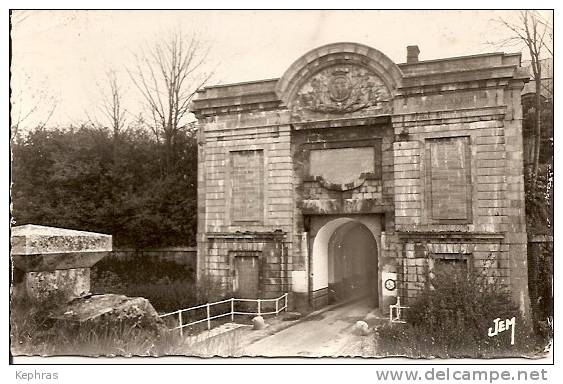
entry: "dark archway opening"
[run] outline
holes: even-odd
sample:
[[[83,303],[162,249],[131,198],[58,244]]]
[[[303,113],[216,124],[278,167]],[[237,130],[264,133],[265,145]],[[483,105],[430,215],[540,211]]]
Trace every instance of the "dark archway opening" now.
[[[371,302],[378,303],[378,257],[376,240],[370,230],[364,225],[356,221],[345,223],[335,230],[328,243],[328,273],[329,303],[334,303],[339,301],[362,297],[369,297]]]

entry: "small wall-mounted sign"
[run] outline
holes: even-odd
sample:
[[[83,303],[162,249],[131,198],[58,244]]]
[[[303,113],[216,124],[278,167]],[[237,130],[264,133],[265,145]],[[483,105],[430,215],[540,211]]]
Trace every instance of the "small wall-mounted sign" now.
[[[397,272],[382,271],[381,273],[382,295],[386,297],[397,297]]]
[[[390,291],[392,291],[396,289],[396,281],[393,279],[387,279],[384,283],[385,288]]]

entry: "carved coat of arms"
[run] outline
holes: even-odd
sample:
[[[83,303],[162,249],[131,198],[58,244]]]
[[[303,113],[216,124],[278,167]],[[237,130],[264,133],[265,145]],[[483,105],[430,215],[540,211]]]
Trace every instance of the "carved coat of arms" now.
[[[304,109],[315,112],[330,113],[349,113],[368,108],[384,109],[388,107],[390,96],[388,89],[380,78],[366,69],[359,67],[338,66],[325,69],[317,73],[305,83],[296,95],[294,109],[300,110]]]

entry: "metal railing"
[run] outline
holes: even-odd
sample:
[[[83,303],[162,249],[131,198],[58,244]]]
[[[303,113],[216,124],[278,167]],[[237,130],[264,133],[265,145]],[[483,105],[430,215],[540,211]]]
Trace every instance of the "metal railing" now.
[[[183,309],[163,314],[158,317],[163,318],[178,314],[178,325],[170,330],[179,330],[182,337],[183,335],[183,328],[201,323],[207,322],[207,330],[211,329],[211,320],[217,319],[231,315],[231,321],[234,321],[234,315],[259,315],[257,316],[274,314],[276,315],[283,310],[287,311],[288,303],[288,293],[286,293],[278,298],[268,299],[243,299],[233,298]],[[183,323],[183,313],[189,312],[204,308],[206,309],[206,317],[202,319],[186,323]],[[257,312],[251,312],[235,311],[235,302],[257,302]],[[230,303],[230,311],[211,316],[211,307],[226,303]],[[262,304],[268,302],[275,302],[275,311],[263,311],[263,307]],[[283,300],[283,304],[280,308],[280,301]]]
[[[403,309],[407,309],[411,308],[407,306],[402,306],[400,300],[400,295],[399,297],[398,295],[396,304],[389,305],[390,309],[390,322],[393,323],[406,323],[406,322],[402,317],[402,311]],[[395,317],[393,311],[395,308]]]

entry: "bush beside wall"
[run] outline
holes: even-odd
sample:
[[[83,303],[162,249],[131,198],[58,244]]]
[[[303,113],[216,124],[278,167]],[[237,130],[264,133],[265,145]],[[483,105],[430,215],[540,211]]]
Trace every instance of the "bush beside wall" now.
[[[387,324],[377,329],[377,344],[381,354],[423,358],[433,357],[448,358],[470,357],[475,358],[530,356],[542,351],[546,341],[537,339],[530,331],[531,327],[520,315],[518,308],[511,300],[508,290],[488,267],[464,270],[444,266],[431,271],[427,271],[421,292],[405,312],[407,324]],[[511,345],[511,331],[507,331],[492,337],[488,337],[488,329],[494,325],[493,321],[497,318],[504,320],[516,317],[515,344]]]

